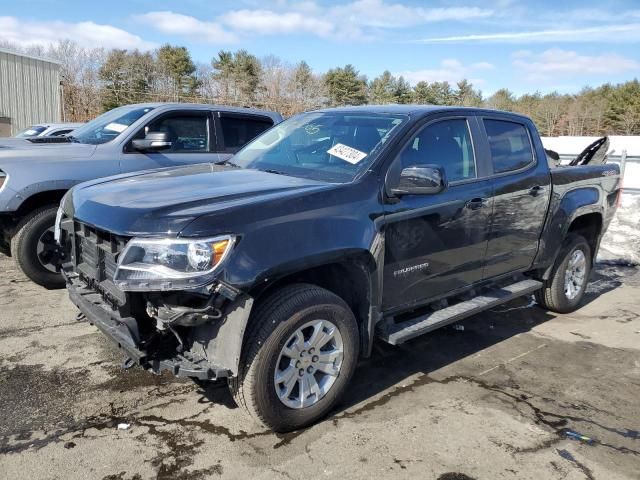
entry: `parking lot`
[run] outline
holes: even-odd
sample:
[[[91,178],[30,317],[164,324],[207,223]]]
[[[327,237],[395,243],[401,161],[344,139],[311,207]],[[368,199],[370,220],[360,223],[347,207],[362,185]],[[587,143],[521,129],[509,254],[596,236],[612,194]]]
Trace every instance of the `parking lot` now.
[[[179,478],[369,478],[392,475],[398,478],[453,479],[545,478],[590,479],[640,478],[640,271],[627,267],[602,265],[595,271],[585,306],[574,314],[562,316],[545,313],[525,298],[472,318],[453,328],[445,329],[397,347],[377,345],[372,358],[362,362],[345,401],[329,418],[307,430],[279,436],[255,427],[235,405],[226,390],[213,384],[204,389],[190,381],[155,375],[137,369],[121,370],[122,355],[91,324],[76,321],[76,312],[63,291],[46,291],[23,279],[8,258],[0,258],[0,478],[120,479]],[[573,431],[591,440],[571,438]]]

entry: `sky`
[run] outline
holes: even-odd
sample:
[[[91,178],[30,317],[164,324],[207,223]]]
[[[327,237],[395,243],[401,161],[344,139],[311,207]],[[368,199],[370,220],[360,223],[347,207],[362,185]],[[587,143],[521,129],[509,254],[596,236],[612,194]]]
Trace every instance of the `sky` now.
[[[422,80],[455,82],[466,77],[487,96],[503,86],[518,94],[539,91],[578,92],[583,86],[596,86],[607,82],[618,83],[640,76],[640,0],[561,1],[555,0],[497,0],[486,2],[471,0],[437,1],[396,0],[354,0],[341,2],[317,0],[231,0],[113,0],[97,2],[82,0],[24,0],[20,1],[0,0],[0,39],[23,45],[46,44],[59,39],[70,39],[88,47],[153,49],[165,43],[187,46],[196,62],[208,63],[221,50],[246,49],[257,56],[275,55],[292,64],[304,59],[318,73],[350,63],[371,80],[386,69],[397,75],[402,75],[413,84]]]

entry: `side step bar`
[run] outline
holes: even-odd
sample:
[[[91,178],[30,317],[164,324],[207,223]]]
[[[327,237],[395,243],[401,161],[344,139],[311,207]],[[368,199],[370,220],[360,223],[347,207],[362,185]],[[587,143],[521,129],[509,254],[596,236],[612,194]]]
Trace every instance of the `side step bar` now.
[[[494,289],[466,301],[460,302],[448,307],[398,323],[384,323],[378,331],[378,337],[392,345],[397,345],[428,332],[504,303],[537,290],[542,287],[542,283],[535,280],[528,279],[503,287]]]

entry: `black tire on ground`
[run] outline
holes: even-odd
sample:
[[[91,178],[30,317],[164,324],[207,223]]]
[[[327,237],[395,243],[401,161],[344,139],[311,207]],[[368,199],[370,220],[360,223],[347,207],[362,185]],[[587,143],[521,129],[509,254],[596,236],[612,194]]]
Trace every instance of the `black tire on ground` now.
[[[354,372],[359,354],[359,339],[356,319],[346,303],[338,296],[324,289],[308,284],[296,284],[283,287],[270,295],[257,306],[243,346],[243,352],[240,362],[238,376],[230,380],[229,384],[236,403],[243,408],[259,423],[277,432],[287,432],[310,425],[327,414],[337,402],[346,389]],[[274,375],[280,353],[286,342],[296,330],[310,321],[320,319],[329,320],[336,326],[342,338],[344,354],[340,371],[332,386],[318,402],[305,408],[290,408],[280,400],[276,391]]]
[[[545,281],[542,289],[538,290],[535,294],[536,301],[542,307],[557,313],[569,313],[574,311],[578,308],[583,297],[588,283],[591,270],[591,249],[586,239],[582,235],[570,233],[564,241],[555,263],[549,279]],[[568,298],[565,292],[565,279],[571,258],[577,250],[581,250],[586,260],[584,279],[576,295],[572,298]]]
[[[59,273],[55,273],[48,270],[43,266],[37,255],[37,247],[40,237],[49,229],[54,225],[57,211],[57,206],[49,205],[36,210],[32,212],[22,220],[18,226],[15,234],[11,240],[11,249],[12,255],[19,269],[32,281],[48,289],[58,289],[65,287],[65,282],[63,278]]]

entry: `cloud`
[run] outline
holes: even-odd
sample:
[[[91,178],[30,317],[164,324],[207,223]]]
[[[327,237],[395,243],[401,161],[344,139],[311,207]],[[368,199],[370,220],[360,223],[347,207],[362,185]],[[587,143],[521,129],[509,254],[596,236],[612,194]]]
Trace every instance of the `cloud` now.
[[[116,27],[104,24],[98,24],[91,21],[78,22],[74,23],[58,21],[26,21],[10,16],[0,16],[0,39],[22,46],[45,46],[62,38],[73,40],[84,47],[101,47],[127,49],[139,49],[146,50],[154,48],[156,44],[144,40],[138,36]]]
[[[410,70],[395,72],[394,75],[399,76],[401,75],[413,85],[421,81],[434,82],[439,82],[446,81],[453,84],[465,78],[477,86],[484,84],[484,79],[480,78],[469,78],[476,74],[480,70],[485,70],[492,69],[493,65],[487,62],[479,62],[469,65],[465,65],[457,59],[445,59],[440,63],[439,67],[431,69]]]
[[[166,34],[179,35],[190,37],[206,42],[213,43],[229,43],[237,40],[236,35],[225,30],[219,23],[213,22],[203,21],[191,16],[181,14],[170,11],[155,11],[144,14],[134,16],[134,19],[148,26]]]
[[[368,31],[413,26],[430,23],[475,20],[492,16],[493,10],[470,6],[429,8],[407,6],[400,3],[390,3],[383,0],[357,0],[341,5],[327,6],[311,0],[299,2],[283,0],[274,3],[269,10],[260,7],[231,10],[209,21],[201,20],[195,17],[168,11],[154,11],[133,17],[164,33],[200,38],[211,43],[223,43],[236,40],[242,35],[269,35],[305,33],[327,38],[372,38]]]
[[[357,25],[381,28],[389,28],[409,26],[435,22],[454,21],[464,21],[490,17],[494,14],[493,10],[476,7],[455,7],[433,8],[411,7],[398,3],[388,3],[383,0],[357,0],[351,3],[329,9],[329,15],[335,19]]]
[[[454,36],[423,38],[416,43],[494,42],[501,43],[530,43],[571,42],[606,42],[611,43],[636,42],[640,41],[640,23],[633,23],[629,24],[605,25],[595,27],[556,29],[552,29],[518,32],[500,32],[484,34],[471,34]]]
[[[327,35],[333,32],[335,27],[333,23],[329,21],[304,15],[297,12],[278,13],[267,10],[236,10],[223,15],[218,19],[230,28],[237,31],[248,32],[259,34],[277,34],[297,32],[307,32],[314,33],[321,36]]]
[[[552,48],[537,54],[527,50],[514,51],[512,65],[524,73],[529,80],[536,81],[556,80],[560,77],[570,77],[576,75],[609,75],[640,70],[640,62],[617,54],[609,53],[593,56],[581,55],[574,51],[565,50],[558,48]]]

